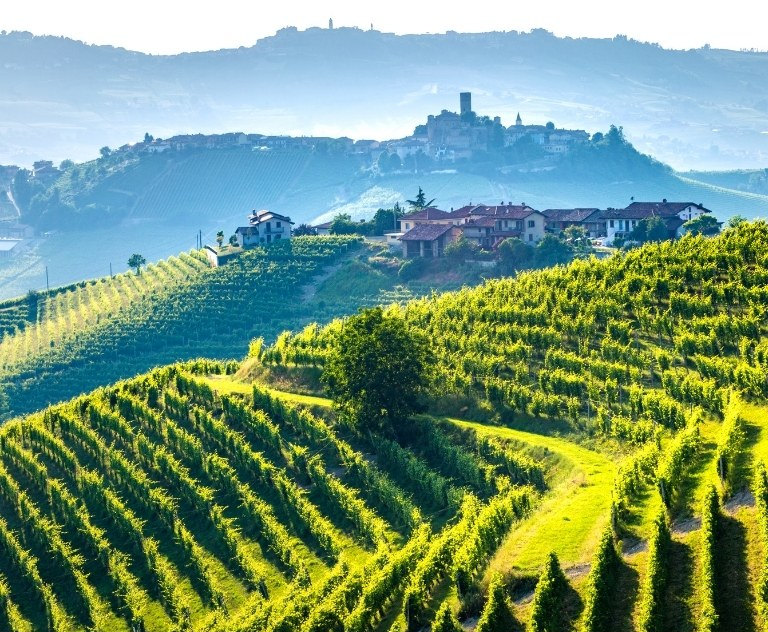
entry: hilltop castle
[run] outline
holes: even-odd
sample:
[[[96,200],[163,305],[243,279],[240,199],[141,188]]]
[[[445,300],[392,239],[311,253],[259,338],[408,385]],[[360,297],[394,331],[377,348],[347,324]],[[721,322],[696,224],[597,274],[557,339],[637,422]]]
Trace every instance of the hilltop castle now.
[[[453,161],[472,158],[476,153],[503,149],[514,145],[523,139],[527,139],[545,155],[554,155],[567,153],[575,145],[589,140],[589,134],[583,130],[569,130],[556,128],[551,122],[544,125],[524,125],[519,112],[514,125],[505,128],[499,117],[478,116],[472,109],[471,92],[461,92],[459,113],[443,110],[439,115],[429,115],[426,125],[420,125],[410,137],[387,143],[387,149],[402,158],[421,152],[434,159]]]

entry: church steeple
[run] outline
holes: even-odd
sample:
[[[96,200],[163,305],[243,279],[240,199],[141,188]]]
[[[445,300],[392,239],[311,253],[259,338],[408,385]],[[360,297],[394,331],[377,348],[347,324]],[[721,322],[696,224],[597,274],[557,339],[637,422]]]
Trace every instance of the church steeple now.
[[[516,120],[516,126],[522,126],[522,120],[519,112],[518,112]]]

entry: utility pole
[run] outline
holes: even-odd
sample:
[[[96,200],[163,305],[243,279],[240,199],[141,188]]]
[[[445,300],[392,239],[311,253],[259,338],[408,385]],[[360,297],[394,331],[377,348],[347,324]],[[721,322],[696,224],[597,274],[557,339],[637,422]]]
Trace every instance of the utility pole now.
[[[110,278],[114,278],[113,277],[112,263],[110,261],[109,266],[110,274]]]
[[[49,290],[49,280],[48,267],[46,264],[45,268],[46,284],[46,288],[48,292]]]

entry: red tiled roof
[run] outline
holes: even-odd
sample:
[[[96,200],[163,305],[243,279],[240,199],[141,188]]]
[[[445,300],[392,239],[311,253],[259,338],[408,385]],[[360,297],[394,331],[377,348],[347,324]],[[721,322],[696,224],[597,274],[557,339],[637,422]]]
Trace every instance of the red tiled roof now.
[[[548,221],[565,222],[582,222],[589,218],[592,215],[599,212],[599,209],[595,208],[574,208],[572,209],[545,209],[542,213]]]
[[[405,241],[434,241],[447,232],[453,229],[453,226],[449,224],[419,224],[400,237],[400,240]]]
[[[644,219],[655,216],[665,217],[665,216],[652,209],[609,209],[602,212],[602,219]],[[668,215],[666,217],[675,216],[675,214]]]
[[[667,216],[676,215],[688,207],[692,206],[705,212],[711,212],[698,203],[688,202],[671,202],[663,201],[661,202],[634,202],[627,206],[625,210],[640,212],[647,212],[663,216]]]
[[[484,216],[467,222],[462,226],[471,227],[495,227],[497,218],[492,216]]]
[[[481,205],[471,205],[465,206],[448,213],[448,216],[452,218],[463,218],[473,216],[503,216],[509,219],[523,219],[531,214],[538,211],[526,205],[501,205],[491,206],[479,204]]]
[[[428,220],[445,219],[449,217],[449,213],[433,207],[429,207],[419,211],[402,216],[399,220]]]

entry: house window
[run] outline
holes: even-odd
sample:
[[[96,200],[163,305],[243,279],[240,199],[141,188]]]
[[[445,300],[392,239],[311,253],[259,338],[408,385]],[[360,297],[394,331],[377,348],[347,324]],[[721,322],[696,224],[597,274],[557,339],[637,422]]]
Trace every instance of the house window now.
[[[516,220],[516,229],[518,230],[522,230],[523,226],[523,224],[522,220],[518,220],[517,222]]]
[[[614,228],[614,220],[609,220],[610,222],[610,228]]]
[[[535,226],[535,221],[533,220],[528,220],[528,228],[534,228]]]
[[[529,234],[528,236],[528,240],[531,241],[533,241],[533,234]]]
[[[276,222],[276,227],[279,228],[281,227],[281,222],[279,221]]]

